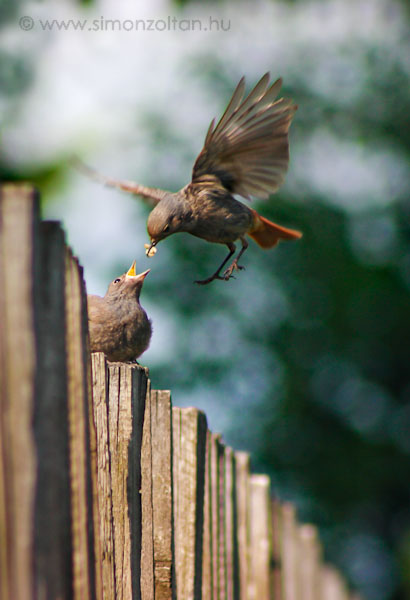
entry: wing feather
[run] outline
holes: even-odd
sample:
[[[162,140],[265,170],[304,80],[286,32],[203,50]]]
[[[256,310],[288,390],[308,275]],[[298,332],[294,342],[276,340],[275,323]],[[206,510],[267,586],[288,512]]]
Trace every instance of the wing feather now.
[[[215,119],[210,124],[203,148],[196,161],[193,169],[192,182],[199,182],[208,176],[217,176],[221,182],[230,192],[239,194],[246,198],[252,195],[265,198],[278,189],[283,182],[289,164],[289,153],[288,130],[297,107],[288,99],[282,98],[276,100],[282,84],[282,79],[278,79],[269,86],[269,73],[266,73],[244,100],[245,80],[241,79],[224,113],[215,127]]]
[[[245,89],[245,79],[246,78],[242,77],[236,88],[230,101],[228,105],[217,126],[217,127],[223,127],[227,121],[231,118],[232,114],[237,110],[240,105]]]

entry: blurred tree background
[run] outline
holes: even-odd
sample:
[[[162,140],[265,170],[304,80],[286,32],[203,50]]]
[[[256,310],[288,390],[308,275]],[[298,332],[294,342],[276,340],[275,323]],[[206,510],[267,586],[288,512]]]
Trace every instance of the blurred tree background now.
[[[209,120],[221,113],[241,74],[246,74],[249,87],[267,70],[284,77],[284,93],[300,105],[291,130],[291,165],[286,184],[275,197],[254,206],[266,217],[305,232],[302,240],[265,253],[253,243],[243,259],[247,269],[228,283],[217,282],[200,289],[192,281],[211,274],[225,250],[186,235],[174,236],[159,246],[143,294],[143,303],[154,320],[154,342],[144,358],[156,388],[171,388],[176,405],[193,404],[205,409],[212,429],[221,431],[228,443],[251,452],[254,469],[269,473],[276,494],[296,502],[301,519],[319,524],[328,559],[336,563],[368,600],[399,600],[410,596],[410,260],[409,145],[410,57],[408,3],[388,0],[220,2],[125,2],[118,6],[111,0],[82,3],[66,0],[58,6],[49,2],[1,2],[0,83],[1,150],[0,169],[2,180],[33,180],[42,193],[44,216],[64,219],[68,238],[84,265],[88,291],[102,294],[110,280],[128,267],[134,257],[147,269],[144,253],[146,209],[132,197],[99,187],[71,170],[66,159],[74,151],[105,173],[174,190],[187,183],[194,158],[200,149]],[[169,14],[179,20],[173,30],[137,31],[101,27],[101,19],[166,19]],[[44,26],[44,19],[88,19],[86,27]],[[202,21],[202,32],[184,24],[190,18]],[[32,29],[18,19],[27,15],[34,19]],[[99,19],[100,30],[88,28],[93,18]]]

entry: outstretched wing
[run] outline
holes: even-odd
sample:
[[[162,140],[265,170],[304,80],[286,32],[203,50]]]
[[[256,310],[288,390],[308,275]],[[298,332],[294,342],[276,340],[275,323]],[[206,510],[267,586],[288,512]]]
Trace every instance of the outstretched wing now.
[[[76,156],[72,156],[70,160],[71,164],[78,170],[90,178],[106,186],[116,188],[141,196],[146,203],[151,206],[154,206],[168,193],[163,190],[156,188],[151,188],[129,181],[123,181],[104,176],[87,165],[80,159]]]
[[[209,175],[218,177],[226,189],[249,199],[250,194],[264,199],[278,189],[283,182],[288,167],[289,155],[288,130],[297,106],[290,100],[282,98],[275,101],[283,81],[279,79],[269,86],[269,73],[266,73],[244,100],[245,79],[241,79],[219,123],[214,127],[215,119],[210,124],[203,148],[194,165],[191,182],[196,183],[206,180]]]

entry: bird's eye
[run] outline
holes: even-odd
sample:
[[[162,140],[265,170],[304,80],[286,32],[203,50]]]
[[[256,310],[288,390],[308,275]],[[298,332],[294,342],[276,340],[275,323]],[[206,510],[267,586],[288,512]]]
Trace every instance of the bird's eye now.
[[[120,278],[116,278],[113,283],[116,284],[120,282],[121,281]]]
[[[170,227],[169,223],[165,225],[163,229],[163,232],[168,232],[170,228]]]

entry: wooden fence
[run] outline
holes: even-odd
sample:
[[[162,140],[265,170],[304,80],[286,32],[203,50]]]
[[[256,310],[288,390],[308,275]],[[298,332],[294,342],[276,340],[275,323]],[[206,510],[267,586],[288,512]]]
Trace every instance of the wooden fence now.
[[[169,391],[152,390],[147,369],[134,364],[108,363],[102,354],[89,354],[85,291],[81,268],[66,245],[62,229],[57,222],[40,222],[36,195],[30,186],[6,186],[1,189],[0,219],[0,598],[6,600],[103,600],[168,600],[354,600],[338,571],[323,563],[316,527],[297,523],[294,506],[271,499],[269,477],[250,473],[248,455],[225,446],[218,435],[209,432],[205,415],[195,408],[173,408]]]

